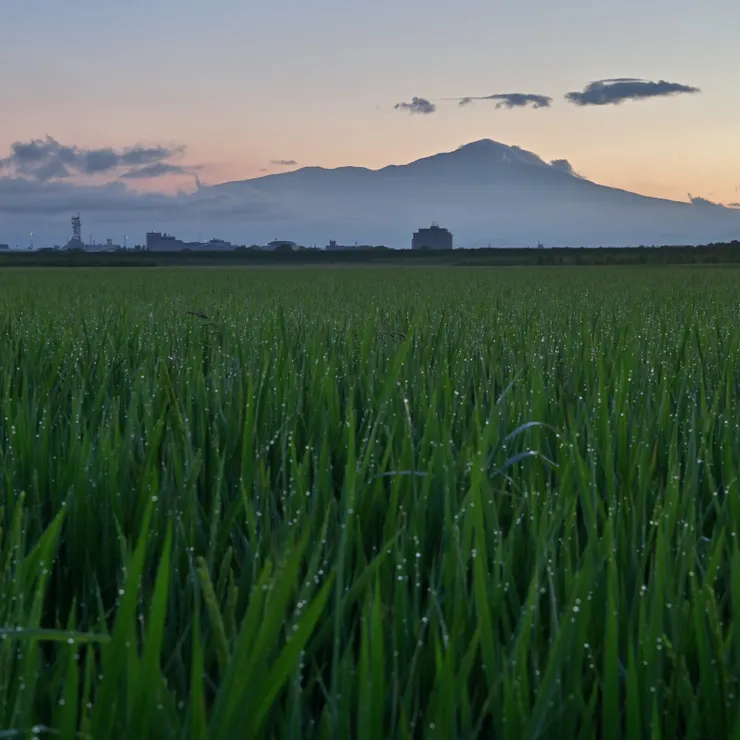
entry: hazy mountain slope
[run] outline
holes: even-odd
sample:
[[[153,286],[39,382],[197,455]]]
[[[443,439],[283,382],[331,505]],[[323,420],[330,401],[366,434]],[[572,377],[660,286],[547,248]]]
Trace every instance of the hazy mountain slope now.
[[[539,239],[552,244],[592,244],[689,243],[731,239],[740,237],[740,212],[720,207],[708,207],[648,197],[600,185],[553,167],[532,152],[484,139],[450,152],[431,156],[403,165],[392,165],[375,171],[351,166],[330,170],[311,166],[297,171],[216,186],[215,190],[239,197],[270,196],[282,204],[288,217],[285,226],[294,239],[316,238],[316,227],[333,229],[323,237],[407,246],[413,230],[435,219],[452,230],[458,246],[535,244]]]

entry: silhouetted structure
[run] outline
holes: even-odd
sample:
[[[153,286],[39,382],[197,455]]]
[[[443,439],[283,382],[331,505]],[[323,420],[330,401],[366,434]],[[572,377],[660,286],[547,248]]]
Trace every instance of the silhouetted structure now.
[[[146,235],[146,246],[148,251],[164,252],[165,251],[181,251],[185,249],[185,243],[173,236],[165,233],[157,232],[148,232]]]
[[[159,252],[170,252],[190,250],[193,251],[230,251],[235,249],[235,246],[229,242],[218,239],[212,239],[205,243],[199,242],[185,242],[169,234],[158,232],[148,232],[146,235],[146,247],[148,251]]]
[[[286,240],[276,240],[278,239],[272,241],[265,245],[262,249],[269,251],[292,251],[298,248],[298,244],[292,241]]]
[[[450,231],[441,227],[434,221],[430,228],[420,229],[413,234],[412,243],[412,250],[432,249],[433,250],[453,250],[453,237]]]
[[[71,218],[72,230],[72,237],[66,245],[65,249],[84,249],[85,247],[84,243],[82,240],[82,230],[80,213]]]
[[[358,250],[367,250],[376,248],[375,246],[367,244],[360,245],[356,241],[354,245],[343,245],[339,244],[334,240],[330,240],[329,244],[324,247],[324,251],[335,251]]]

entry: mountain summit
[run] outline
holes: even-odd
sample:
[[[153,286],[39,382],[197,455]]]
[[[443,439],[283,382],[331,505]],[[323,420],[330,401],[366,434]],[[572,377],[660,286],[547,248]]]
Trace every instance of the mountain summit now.
[[[541,241],[553,245],[614,245],[706,243],[740,238],[740,212],[725,207],[703,208],[699,205],[643,196],[595,183],[577,175],[566,160],[546,161],[531,151],[485,139],[401,165],[390,165],[377,170],[355,167],[328,169],[313,167],[217,186],[209,190],[225,196],[270,203],[272,209],[285,214],[281,227],[287,238],[310,243],[334,238],[341,242],[384,243],[390,246],[408,247],[412,231],[436,220],[453,232],[456,246],[528,246]]]
[[[435,155],[435,156],[452,158],[456,160],[483,163],[518,165],[527,165],[545,167],[550,166],[537,155],[517,146],[511,146],[489,139],[483,139],[460,146],[455,150],[446,154]]]

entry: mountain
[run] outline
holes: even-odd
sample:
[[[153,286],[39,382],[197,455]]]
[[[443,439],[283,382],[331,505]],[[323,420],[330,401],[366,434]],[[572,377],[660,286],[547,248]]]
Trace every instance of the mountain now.
[[[264,244],[276,239],[323,247],[331,238],[342,244],[365,243],[408,248],[414,231],[435,221],[451,230],[457,247],[501,246],[582,245],[696,244],[740,240],[740,209],[725,208],[697,198],[685,203],[643,196],[600,185],[575,174],[565,160],[549,163],[530,151],[489,140],[482,140],[408,163],[372,170],[356,167],[325,168],[311,167],[253,179],[197,188],[196,192],[172,194],[139,191],[120,181],[98,185],[82,185],[65,179],[39,182],[29,179],[0,176],[0,242],[9,242],[33,231],[36,245],[64,244],[69,240],[69,216],[81,211],[85,232],[102,241],[111,236],[114,242],[143,243],[145,231],[166,231],[188,241],[217,237],[238,244]]]
[[[436,220],[453,232],[456,246],[527,246],[541,241],[551,245],[614,245],[702,243],[740,239],[740,211],[699,200],[684,203],[649,197],[597,184],[574,174],[565,160],[550,164],[532,152],[486,139],[402,165],[392,165],[376,170],[354,167],[327,168],[307,167],[290,172],[209,187],[211,197],[270,204],[274,213],[283,212],[281,237],[308,243],[324,243],[331,237],[342,243],[379,243],[408,247],[413,231]]]

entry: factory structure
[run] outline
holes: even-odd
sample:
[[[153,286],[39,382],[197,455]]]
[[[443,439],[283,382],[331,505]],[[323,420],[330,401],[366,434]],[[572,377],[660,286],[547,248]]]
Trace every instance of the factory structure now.
[[[421,228],[412,235],[412,250],[453,250],[453,235],[448,229],[440,227],[437,222],[433,222],[429,228]],[[330,240],[328,244],[324,248],[325,251],[339,251],[360,250],[385,249],[385,247],[374,247],[370,245],[360,245],[356,241],[354,245],[345,245],[339,244],[334,240]]]
[[[165,232],[146,232],[145,246],[133,248],[144,249],[151,252],[179,252],[186,251],[209,252],[223,252],[246,248],[221,239],[213,238],[206,242],[199,241],[185,241]],[[453,234],[447,229],[441,227],[434,221],[429,228],[421,228],[412,235],[412,250],[453,250]],[[105,251],[120,251],[128,249],[127,237],[123,237],[123,245],[114,244],[112,239],[108,238],[104,243],[94,242],[91,234],[87,242],[83,241],[82,221],[79,213],[71,218],[72,236],[61,249],[66,250]],[[264,245],[254,245],[248,249],[264,251],[296,251],[304,248],[292,241],[276,239]],[[375,246],[356,242],[352,245],[340,244],[333,239],[322,250],[330,252],[388,249],[383,246]],[[0,245],[0,249],[8,249],[7,245]]]
[[[169,234],[158,232],[148,232],[146,235],[146,248],[148,251],[161,252],[169,252],[190,250],[195,251],[231,251],[237,248],[236,246],[226,241],[214,238],[207,242],[185,242]]]
[[[146,249],[151,251],[168,252],[189,250],[200,251],[224,251],[237,249],[235,245],[220,239],[212,239],[207,243],[195,242],[185,242],[165,233],[151,232],[146,234]],[[127,239],[124,235],[123,245],[116,244],[109,238],[103,243],[99,243],[93,240],[92,235],[86,243],[82,238],[82,221],[79,213],[71,218],[72,236],[61,249],[66,250],[103,251],[119,251],[128,249]],[[138,250],[142,247],[134,247]]]
[[[93,241],[91,236],[88,243],[84,242],[82,236],[82,225],[80,213],[71,218],[72,232],[72,237],[62,249],[69,250],[102,251],[116,251],[121,249],[121,246],[114,244],[112,239],[108,238],[104,243],[100,244]]]
[[[412,241],[412,250],[453,250],[453,237],[451,232],[444,228],[440,227],[438,223],[433,222],[430,228],[421,228],[413,234]]]
[[[357,248],[352,246],[337,244],[336,240],[330,240],[328,245],[324,246],[324,251],[343,251]]]
[[[380,248],[384,248],[367,244],[359,244],[356,241],[354,245],[345,245],[339,244],[334,240],[330,240],[328,245],[324,246],[324,251],[336,251],[359,250],[368,250]]]
[[[155,232],[147,232],[146,237],[146,251],[159,252],[196,251],[200,252],[229,251],[244,248],[226,241],[214,238],[206,242],[185,242],[167,233]],[[255,245],[250,248],[262,251],[292,251],[300,248],[298,244],[292,241],[276,239],[263,246]]]

